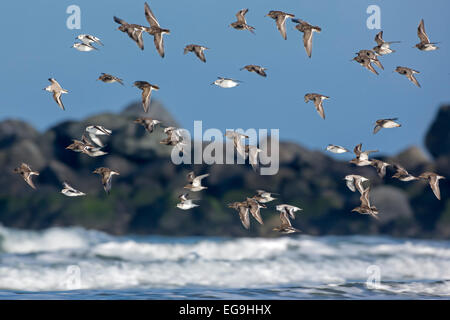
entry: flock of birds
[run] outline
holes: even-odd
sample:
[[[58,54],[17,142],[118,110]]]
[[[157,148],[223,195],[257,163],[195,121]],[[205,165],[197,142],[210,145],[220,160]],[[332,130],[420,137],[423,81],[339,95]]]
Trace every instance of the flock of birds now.
[[[436,197],[440,200],[439,180],[445,178],[433,172],[425,172],[417,177],[410,174],[398,164],[390,164],[377,159],[369,159],[369,155],[379,150],[362,151],[362,144],[358,144],[353,150],[356,157],[349,162],[357,166],[373,166],[381,179],[386,176],[386,167],[393,165],[397,171],[392,177],[402,181],[427,180]],[[143,9],[149,26],[128,23],[114,15],[113,20],[120,25],[117,29],[127,34],[143,51],[144,47],[143,34],[147,33],[153,36],[156,49],[160,56],[164,58],[164,45],[163,36],[170,33],[169,29],[162,28],[149,6],[146,2]],[[228,207],[237,210],[242,224],[246,229],[250,229],[250,213],[258,223],[263,224],[260,209],[268,207],[264,204],[277,199],[271,196],[277,194],[258,189],[256,195],[241,202],[229,203]],[[84,133],[79,141],[75,139],[66,149],[86,154],[92,158],[108,154],[101,149],[105,146],[98,136],[109,136],[113,132],[100,125],[91,125],[86,128],[87,137]],[[283,39],[287,40],[286,21],[289,17],[296,24],[295,28],[303,34],[303,42],[307,55],[311,59],[313,32],[321,33],[321,28],[299,19],[293,14],[272,10],[266,15],[274,20]],[[389,46],[400,41],[383,41],[383,30],[374,37],[377,44],[372,50],[360,50],[352,60],[356,61],[373,73],[379,75],[371,63],[384,70],[378,57],[396,52]],[[369,193],[370,193],[369,179],[359,175],[351,174],[344,178],[349,189],[354,192],[359,191],[361,204],[352,211],[378,218],[378,209],[370,203]],[[172,146],[182,152],[185,144],[180,128],[164,126],[159,120],[141,116],[133,122],[142,125],[150,135],[157,125],[162,126],[167,137],[160,144]],[[241,141],[250,137],[234,131],[227,131],[225,136],[231,139],[238,153],[245,159],[249,158],[249,162],[256,171],[258,167],[258,153],[262,151],[256,146],[247,145]],[[301,231],[291,226],[291,219],[295,219],[295,212],[303,210],[301,208],[287,204],[280,204],[275,207],[280,213],[281,225],[272,229],[282,233],[292,233]],[[99,38],[89,34],[80,34],[76,39],[80,41],[73,44],[74,49],[84,52],[98,50],[93,44],[103,45]],[[151,92],[159,90],[158,86],[145,81],[135,81],[133,85],[142,91],[142,105],[145,113],[149,112]],[[423,51],[432,51],[438,49],[435,43],[431,43],[425,31],[423,18],[418,27],[419,43],[414,46]],[[197,192],[207,189],[201,182],[210,174],[197,175],[190,171],[187,177],[188,183],[184,188],[192,192]],[[49,78],[51,84],[43,89],[53,93],[53,98],[61,109],[66,110],[60,96],[68,92],[55,79]],[[112,177],[120,172],[104,167],[99,167],[92,172],[101,175],[104,190],[110,194]],[[255,28],[247,24],[245,17],[249,9],[242,9],[236,13],[237,20],[229,25],[233,28],[254,33]],[[330,97],[321,94],[307,93],[304,98],[306,103],[312,100],[320,117],[326,119],[322,102]],[[32,170],[28,164],[23,163],[13,171],[22,176],[29,186],[35,189],[32,177],[40,173]],[[401,127],[396,118],[377,120],[373,131],[374,135],[383,128]],[[189,44],[184,49],[184,55],[192,51],[201,61],[206,62],[205,51],[207,47],[195,44]],[[187,192],[179,196],[180,201],[177,205],[178,209],[187,210],[198,206]],[[410,68],[398,66],[395,71],[405,76],[418,87],[421,87],[414,75],[420,72]],[[219,77],[213,84],[223,88],[231,88],[239,85],[239,80]],[[84,193],[72,187],[68,182],[64,181],[61,193],[69,197],[84,196]],[[102,73],[97,80],[107,83],[117,82],[123,86],[123,80],[113,75]],[[257,65],[247,65],[241,68],[266,78],[265,68]],[[339,154],[349,152],[345,147],[329,144],[325,150]]]

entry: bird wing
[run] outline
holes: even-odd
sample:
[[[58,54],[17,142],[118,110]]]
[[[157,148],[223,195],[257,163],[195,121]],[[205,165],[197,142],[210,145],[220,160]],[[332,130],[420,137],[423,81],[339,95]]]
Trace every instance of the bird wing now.
[[[161,33],[156,33],[154,36],[154,43],[157,50],[161,57],[164,57],[164,46],[163,37]]]
[[[111,188],[112,182],[111,184],[112,179],[112,175],[110,174],[105,173],[102,177],[102,183],[104,187],[104,190],[108,193],[109,193]]]
[[[314,101],[314,105],[315,105],[317,111],[322,118],[325,119],[325,115],[323,107],[322,100],[321,101],[320,97],[316,97]]]
[[[204,49],[201,47],[196,47],[195,46],[194,51],[196,55],[201,61],[206,62],[205,54],[204,53]]]
[[[285,225],[292,226],[289,218],[286,212],[284,211],[283,210],[280,214],[281,225]]]
[[[303,37],[303,41],[306,52],[309,58],[310,57],[311,59],[312,49],[312,43],[313,33],[312,29],[308,29],[304,31]]]
[[[147,113],[149,109],[150,105],[151,95],[152,90],[150,86],[146,86],[148,87],[144,87],[142,94],[142,100],[144,112]]]
[[[355,186],[355,180],[353,177],[352,180],[346,180],[346,184],[349,189],[353,192],[355,192],[356,191]]]
[[[430,176],[429,181],[430,186],[433,192],[439,201],[441,199],[440,192],[439,184],[439,180],[436,175],[432,175],[434,176]]]
[[[121,19],[115,16],[113,18],[115,22],[119,24],[124,25],[128,24],[128,23]]]
[[[209,174],[205,174],[195,177],[192,181],[192,185],[196,187],[201,186],[201,180],[209,176],[211,174],[207,173]]]
[[[377,43],[380,47],[384,42],[383,38],[382,40],[383,32],[384,31],[380,31],[375,37],[376,44]]]
[[[286,21],[286,16],[284,15],[278,15],[277,20],[276,18],[276,23],[277,27],[280,32],[282,36],[285,40],[287,39],[286,28],[285,19]]]
[[[32,187],[33,189],[37,189],[36,188],[32,180],[32,176],[31,172],[24,172],[23,175],[24,180],[26,181],[28,185]]]
[[[243,225],[246,229],[249,229],[250,225],[249,211],[248,207],[244,206],[239,206],[239,213],[240,219]]]
[[[246,24],[245,14],[248,12],[248,9],[243,9],[241,10],[236,14],[237,22],[239,22],[243,24]]]
[[[92,133],[88,133],[90,138],[92,141],[93,142],[100,147],[104,147],[103,143],[101,141],[96,135]]]
[[[375,134],[381,130],[382,126],[381,126],[377,124],[376,124],[375,128],[374,126],[373,134]]]
[[[254,146],[249,146],[249,153],[248,151],[249,157],[249,162],[252,166],[252,168],[256,171],[259,165],[258,164],[258,148]]]
[[[425,31],[424,22],[424,20],[422,19],[418,27],[418,36],[422,43],[430,43],[429,39]]]
[[[149,6],[146,1],[145,5],[145,16],[150,25],[150,26],[155,27],[160,27],[160,26],[157,20]]]
[[[59,91],[54,91],[53,94],[53,98],[55,101],[59,106],[62,110],[65,110],[65,108],[62,102],[61,97],[62,93]]]
[[[421,86],[415,77],[413,73],[411,73],[407,75],[408,79],[412,82],[417,86],[420,88]]]

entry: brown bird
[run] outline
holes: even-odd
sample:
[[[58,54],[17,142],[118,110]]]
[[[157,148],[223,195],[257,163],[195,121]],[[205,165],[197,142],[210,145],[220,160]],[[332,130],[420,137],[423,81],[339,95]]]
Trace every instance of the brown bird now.
[[[247,197],[246,201],[250,212],[255,219],[262,225],[264,224],[262,218],[260,214],[260,209],[263,208],[268,208],[263,204],[259,203],[259,202],[252,198],[249,198]]]
[[[152,133],[156,125],[161,124],[161,121],[147,117],[141,117],[134,120],[134,124],[135,123],[141,124],[149,133]]]
[[[248,25],[246,21],[245,16],[249,9],[243,9],[239,11],[236,14],[237,21],[230,24],[231,27],[238,30],[248,30],[252,33],[254,34],[255,32],[254,33],[255,28],[251,26]]]
[[[281,211],[280,214],[281,225],[273,228],[272,230],[275,231],[282,233],[288,234],[291,233],[301,232],[300,230],[293,227],[288,216],[288,213],[285,211]]]
[[[420,179],[408,173],[408,171],[401,166],[397,164],[394,164],[394,166],[396,170],[396,173],[391,177],[394,178],[398,179],[401,181],[406,182],[414,180],[416,180]]]
[[[164,52],[164,48],[163,35],[166,34],[170,34],[170,30],[161,28],[158,21],[157,20],[146,1],[145,3],[145,16],[150,25],[150,28],[145,27],[145,31],[147,32],[154,37],[154,43],[157,50],[161,57],[164,58],[165,53]]]
[[[122,81],[124,81],[123,80],[119,78],[109,74],[103,73],[101,73],[101,74],[97,80],[101,80],[102,82],[109,83],[117,82],[121,84],[122,85],[124,85]]]
[[[321,28],[317,26],[313,26],[306,22],[302,20],[298,19],[292,19],[293,22],[298,24],[294,27],[301,32],[303,32],[303,41],[306,52],[309,58],[311,58],[312,50],[312,45],[313,33],[315,32],[319,33],[321,32]]]
[[[150,105],[151,94],[152,90],[156,91],[160,89],[157,85],[153,85],[145,81],[135,81],[133,85],[134,86],[142,90],[142,103],[144,111],[145,112],[147,113],[149,109]]]
[[[249,229],[250,225],[249,209],[248,204],[245,200],[244,202],[235,202],[228,204],[228,207],[232,208],[238,211],[239,213],[240,219],[245,229]]]
[[[424,173],[420,174],[418,178],[426,180],[428,180],[428,181],[433,192],[438,200],[441,200],[441,197],[439,185],[439,180],[441,179],[445,179],[445,177],[432,172],[426,172]]]
[[[14,172],[20,174],[28,185],[34,189],[36,189],[36,188],[32,180],[32,176],[35,175],[39,175],[39,172],[35,171],[32,171],[29,165],[25,163],[22,163],[21,165],[13,170]]]
[[[138,46],[141,50],[144,50],[144,45],[142,35],[146,27],[140,25],[134,24],[130,24],[123,20],[115,16],[113,18],[116,23],[121,24],[118,28],[118,30],[128,34],[129,37],[134,41],[135,41]]]
[[[320,116],[324,119],[325,119],[325,115],[323,107],[323,100],[327,99],[331,98],[330,97],[319,94],[313,93],[309,93],[304,96],[305,103],[308,103],[309,101],[313,101],[316,109]]]
[[[378,152],[378,150],[374,150],[362,151],[362,143],[359,143],[353,150],[356,156],[355,158],[350,161],[350,163],[352,163],[358,166],[366,166],[371,164],[371,160],[369,160],[369,154],[371,153]]]
[[[104,189],[108,194],[110,193],[112,177],[114,175],[119,175],[121,174],[117,171],[112,170],[108,168],[102,167],[101,167],[94,170],[93,173],[100,174],[102,178],[102,183],[104,187]]]
[[[244,69],[250,72],[254,72],[261,76],[266,77],[267,75],[264,71],[268,69],[257,65],[247,65],[242,68],[239,70],[244,70]]]
[[[379,55],[384,55],[389,54],[395,52],[395,50],[390,49],[390,44],[395,43],[400,43],[400,41],[392,41],[388,42],[384,41],[382,37],[383,35],[383,31],[381,31],[375,36],[375,40],[377,44],[377,46],[373,48],[373,51]]]
[[[371,62],[372,62],[380,68],[384,70],[384,68],[380,61],[379,61],[377,56],[375,52],[371,50],[367,50],[363,49],[365,50],[361,50],[357,53],[356,53],[357,55],[365,58],[369,58]]]
[[[380,160],[374,159],[372,159],[370,165],[377,169],[377,174],[378,174],[380,178],[384,178],[384,177],[386,174],[386,167],[391,165],[390,164],[382,161]]]
[[[396,66],[398,67],[394,70],[397,72],[402,75],[404,75],[412,82],[420,88],[421,86],[415,77],[414,74],[416,74],[420,73],[420,72],[407,67]]]
[[[188,44],[184,49],[184,54],[186,54],[189,52],[194,52],[198,58],[202,61],[206,63],[206,59],[205,57],[204,50],[209,49],[209,48],[203,46],[192,44]]]
[[[397,118],[392,118],[388,119],[382,119],[376,120],[375,126],[373,132],[373,134],[376,134],[382,128],[390,128],[401,127],[401,124],[394,122],[399,119]]]
[[[371,206],[369,199],[369,197],[370,187],[367,187],[362,193],[360,198],[361,204],[360,206],[353,209],[352,212],[357,212],[361,214],[368,214],[377,219],[378,219],[377,214],[379,213],[377,208],[375,206]]]
[[[265,16],[268,16],[275,20],[276,20],[276,24],[278,29],[282,36],[285,40],[287,39],[286,28],[286,23],[285,25],[286,19],[289,17],[294,19],[295,15],[287,13],[280,11],[276,11],[272,10]]]
[[[424,21],[422,18],[421,21],[418,27],[418,29],[417,33],[420,40],[420,42],[414,46],[420,50],[423,51],[433,51],[438,49],[440,48],[435,45],[437,43],[431,43],[426,32],[425,33]]]
[[[378,73],[374,68],[371,63],[371,62],[370,58],[365,57],[361,56],[357,56],[352,59],[354,60],[360,64],[362,66],[366,68],[373,73],[377,75],[378,75]]]

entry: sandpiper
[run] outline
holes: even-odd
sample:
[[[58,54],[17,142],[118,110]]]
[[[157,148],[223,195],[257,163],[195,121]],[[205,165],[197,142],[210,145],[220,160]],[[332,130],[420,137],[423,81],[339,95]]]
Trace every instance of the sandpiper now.
[[[313,101],[316,109],[319,115],[324,119],[325,119],[325,115],[323,107],[323,100],[327,99],[331,98],[330,97],[319,94],[313,93],[309,93],[304,96],[305,103],[308,103],[309,101]]]
[[[99,44],[103,46],[103,44],[98,37],[92,35],[86,34],[81,34],[76,37],[76,39],[77,39],[88,45],[89,45],[94,42]]]
[[[24,180],[28,185],[34,189],[36,189],[36,188],[32,180],[32,176],[35,175],[39,175],[39,172],[35,171],[32,171],[29,165],[25,163],[22,163],[21,165],[13,170],[14,172],[20,174]]]
[[[228,78],[218,77],[218,79],[214,81],[211,85],[213,84],[218,86],[222,88],[232,88],[237,86],[243,81],[235,80]]]
[[[254,171],[257,171],[259,164],[258,156],[259,154],[262,150],[258,148],[255,146],[249,145],[245,145],[245,152],[249,159],[249,163],[250,163]]]
[[[145,27],[145,31],[147,32],[154,37],[154,43],[157,50],[161,57],[164,58],[165,53],[164,52],[164,48],[163,35],[166,34],[170,34],[170,30],[161,28],[160,25],[155,16],[146,1],[145,6],[145,16],[150,25],[150,28]]]
[[[101,141],[97,136],[100,135],[108,135],[108,136],[112,134],[112,131],[102,126],[98,125],[93,125],[86,127],[85,131],[86,130],[88,133],[90,138],[94,143],[100,147],[104,147],[104,145]]]
[[[250,225],[249,209],[248,204],[245,200],[244,202],[235,202],[228,204],[228,207],[234,209],[238,211],[241,222],[245,229],[249,229]]]
[[[249,198],[247,197],[246,201],[250,212],[255,219],[262,225],[264,224],[262,218],[260,214],[260,209],[262,208],[266,208],[266,206],[265,205],[260,203],[254,199],[253,198]]]
[[[263,190],[256,190],[257,194],[252,198],[254,199],[260,203],[266,203],[272,201],[277,199],[275,198],[274,197],[273,199],[272,194],[277,195],[274,193],[267,192]]]
[[[123,84],[123,80],[115,76],[109,74],[103,73],[101,73],[101,74],[97,80],[101,80],[102,82],[109,83],[117,82],[121,84],[121,85],[125,85]]]
[[[421,86],[415,77],[414,74],[416,74],[420,73],[420,72],[407,67],[397,66],[398,67],[394,70],[397,72],[402,75],[404,75],[412,82],[420,88]]]
[[[211,174],[204,174],[199,176],[195,176],[194,172],[193,171],[189,172],[187,178],[190,183],[183,187],[190,190],[194,192],[197,192],[203,190],[208,188],[206,187],[201,185],[201,180],[209,176]]]
[[[397,164],[394,164],[394,166],[396,170],[396,173],[391,177],[394,178],[398,179],[401,181],[407,182],[409,181],[418,180],[419,178],[412,175],[408,173],[408,171],[401,166]]]
[[[382,161],[381,160],[373,159],[370,164],[372,166],[377,169],[377,174],[378,174],[380,178],[384,178],[384,177],[386,174],[386,167],[389,166],[390,166],[390,164]]]
[[[337,145],[329,144],[326,148],[326,150],[330,152],[339,154],[343,153],[350,152],[349,150],[341,146]]]
[[[295,219],[295,212],[304,210],[298,207],[286,204],[280,204],[282,205],[277,205],[276,208],[277,211],[284,212],[293,219]]]
[[[421,21],[418,27],[418,29],[417,33],[420,40],[420,42],[414,46],[420,50],[423,51],[433,51],[438,49],[440,48],[435,45],[437,43],[431,43],[425,30],[424,24],[424,20],[422,18]]]
[[[394,122],[399,119],[397,118],[391,118],[387,119],[382,119],[376,120],[375,126],[373,132],[373,134],[376,134],[382,128],[390,128],[401,127],[401,124]]]
[[[119,28],[117,29],[121,31],[128,34],[128,35],[132,40],[136,42],[136,43],[141,50],[144,50],[144,45],[143,41],[142,34],[145,28],[143,26],[135,24],[130,24],[123,20],[115,16],[113,18],[116,23],[120,24]]]
[[[276,24],[278,29],[282,36],[285,40],[287,39],[286,28],[286,23],[285,23],[287,18],[293,18],[296,16],[293,14],[291,14],[280,11],[276,11],[272,10],[265,16],[268,16],[275,20],[276,20]]]
[[[370,58],[358,55],[351,60],[354,60],[360,64],[362,66],[366,68],[373,73],[377,75],[378,75],[378,73],[374,68],[371,63],[372,60]]]
[[[61,193],[69,197],[85,196],[84,195],[86,194],[80,191],[75,189],[66,182],[63,182],[63,188],[61,191]]]
[[[349,162],[354,164],[358,166],[366,166],[371,164],[371,160],[368,159],[369,154],[371,153],[378,152],[378,150],[374,150],[362,151],[362,145],[361,143],[354,147],[354,152],[356,156],[356,158],[355,158],[350,161]]]
[[[243,9],[239,11],[236,14],[237,21],[230,24],[231,27],[238,30],[248,30],[252,33],[254,33],[255,28],[251,26],[248,25],[246,21],[245,16],[249,9]]]
[[[365,177],[359,175],[355,175],[354,174],[350,175],[346,175],[344,179],[346,182],[347,187],[353,192],[355,192],[357,190],[362,194],[365,189],[366,189],[363,184],[364,182],[369,181],[369,179]]]
[[[204,50],[210,49],[204,46],[193,44],[188,44],[184,49],[184,54],[186,54],[189,52],[194,52],[197,57],[202,61],[206,63],[206,59],[205,57]]]
[[[365,58],[369,58],[371,62],[373,62],[375,65],[384,70],[384,68],[380,61],[378,59],[377,55],[374,51],[370,50],[363,49],[356,53],[357,55]]]
[[[110,193],[112,178],[113,175],[119,175],[121,174],[117,171],[115,171],[105,167],[101,167],[94,170],[93,173],[100,174],[102,178],[102,183],[105,191],[108,195]]]
[[[133,121],[136,123],[140,124],[150,133],[152,133],[156,125],[161,124],[161,121],[147,117],[140,117]]]
[[[187,198],[189,194],[188,193],[184,193],[186,194],[183,194],[178,197],[181,201],[181,202],[177,204],[178,209],[187,210],[200,206],[197,204],[193,203],[193,199],[189,199]]]
[[[317,26],[313,26],[311,25],[307,22],[300,19],[291,19],[292,21],[293,22],[298,24],[294,27],[301,32],[303,32],[303,41],[306,52],[309,58],[311,58],[312,50],[312,45],[313,33],[315,32],[319,33],[321,32],[321,28]]]
[[[161,144],[173,146],[173,147],[178,149],[179,151],[184,152],[184,150],[183,146],[187,145],[188,141],[184,141],[184,139],[181,132],[181,129],[173,127],[168,127],[164,129],[164,132],[167,136],[168,137],[160,141]]]
[[[245,145],[242,142],[242,138],[249,138],[249,136],[233,131],[226,131],[225,136],[231,139],[233,139],[233,143],[238,153],[245,159],[247,158],[247,154],[245,149]]]
[[[432,190],[434,194],[438,200],[441,200],[441,197],[439,185],[439,180],[441,179],[445,179],[445,177],[432,172],[425,172],[420,175],[419,176],[418,178],[426,180],[428,180],[429,183]]]
[[[93,46],[89,44],[83,43],[77,43],[77,42],[73,44],[72,47],[79,51],[84,52],[90,52],[88,51],[99,50]]]
[[[282,233],[288,234],[292,233],[301,232],[300,230],[293,227],[288,216],[287,212],[283,211],[281,211],[280,214],[280,218],[281,222],[280,226],[275,227],[271,230],[276,231]]]
[[[62,89],[62,88],[57,81],[53,78],[50,78],[48,79],[51,83],[52,84],[43,89],[44,90],[48,91],[53,93],[53,98],[62,110],[65,110],[65,108],[62,102],[61,98],[61,94],[64,93],[68,93],[68,90]]]
[[[377,44],[377,46],[373,48],[373,50],[376,54],[380,55],[384,55],[389,54],[395,52],[395,50],[390,49],[390,44],[395,43],[400,43],[400,41],[392,41],[388,42],[384,41],[382,37],[383,35],[383,31],[381,31],[375,36],[375,40]]]
[[[360,198],[361,204],[360,206],[353,209],[352,212],[357,212],[361,214],[366,214],[370,215],[375,218],[378,219],[377,214],[379,213],[377,208],[375,206],[371,206],[369,198],[370,187],[367,187],[362,193]]]
[[[159,86],[151,84],[145,81],[135,81],[133,85],[141,90],[142,90],[142,103],[144,111],[145,112],[147,113],[149,109],[152,90],[156,91],[160,89]]]
[[[244,69],[250,72],[254,72],[261,76],[266,77],[267,75],[264,71],[268,69],[257,65],[247,65],[242,68],[239,70],[244,70]]]

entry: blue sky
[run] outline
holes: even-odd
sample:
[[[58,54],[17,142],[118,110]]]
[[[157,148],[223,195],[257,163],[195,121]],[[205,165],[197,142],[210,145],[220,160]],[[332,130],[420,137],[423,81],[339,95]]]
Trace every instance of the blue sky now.
[[[48,0],[31,2],[1,1],[0,8],[4,27],[0,55],[2,66],[0,119],[16,118],[28,121],[41,131],[66,119],[79,119],[101,112],[119,112],[125,105],[140,98],[140,91],[130,85],[136,80],[146,80],[161,87],[153,96],[164,104],[184,128],[192,130],[194,120],[203,120],[203,129],[210,128],[279,128],[281,140],[294,141],[313,149],[322,149],[329,143],[338,144],[351,148],[361,141],[367,149],[379,148],[384,154],[393,154],[411,145],[423,146],[423,138],[440,105],[450,101],[449,21],[450,2],[444,0],[426,1],[297,1],[287,0],[217,1],[209,0],[175,1],[152,0],[148,2],[162,26],[172,31],[165,38],[166,57],[161,59],[155,49],[151,35],[144,34],[145,51],[141,51],[127,35],[117,30],[118,25],[113,21],[114,14],[130,23],[147,24],[144,14],[144,1],[123,1]],[[377,77],[351,60],[358,49],[371,49],[375,44],[373,38],[378,31],[366,28],[367,6],[377,4],[381,9],[381,26],[386,41],[403,41],[393,46],[398,52],[380,58],[385,68]],[[302,42],[302,34],[294,28],[295,24],[287,20],[287,41],[283,40],[271,18],[265,16],[270,10],[283,10],[322,28],[322,32],[314,35],[313,58],[307,58]],[[79,52],[70,47],[80,32],[98,36],[105,45],[95,52]],[[439,51],[422,52],[412,47],[418,42],[417,27],[422,17],[425,21],[425,26],[431,41],[441,41]],[[48,77],[55,77],[70,93],[62,97],[67,111],[61,111],[51,98],[51,94],[42,90],[48,83]],[[326,121],[320,118],[311,103],[305,105],[303,95],[309,91],[331,96],[325,103]],[[235,18],[235,12],[248,7],[247,22],[256,28],[256,35],[227,27]],[[66,8],[73,3],[81,8],[81,30],[68,30]],[[376,135],[372,134],[374,120],[397,116],[403,128],[382,130]],[[423,88],[417,88],[403,76],[392,72],[398,64],[422,71],[417,77]],[[192,54],[183,55],[184,46],[191,43],[204,45],[210,48],[206,52],[207,64],[203,63]],[[219,75],[244,81],[240,86],[228,90],[210,85]],[[96,80],[101,72],[110,73],[124,79],[126,86],[102,83]],[[267,67],[267,79],[239,69],[248,63]]]

